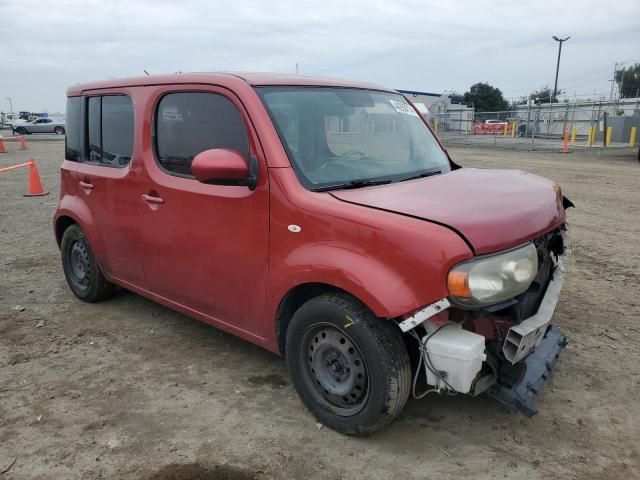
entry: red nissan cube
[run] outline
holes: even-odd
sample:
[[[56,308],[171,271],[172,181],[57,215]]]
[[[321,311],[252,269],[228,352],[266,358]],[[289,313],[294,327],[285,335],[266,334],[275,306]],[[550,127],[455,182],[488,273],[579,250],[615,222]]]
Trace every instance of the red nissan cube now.
[[[342,433],[363,435],[380,429],[400,413],[410,395],[418,399],[431,392],[489,396],[530,416],[537,411],[534,402],[567,340],[551,322],[564,277],[562,258],[566,248],[565,208],[573,205],[553,182],[522,171],[462,168],[454,163],[410,101],[394,90],[370,84],[300,76],[269,74],[199,73],[123,79],[73,86],[68,90],[66,148],[54,228],[68,285],[78,298],[91,303],[109,298],[117,285],[284,356],[299,397],[320,422]]]

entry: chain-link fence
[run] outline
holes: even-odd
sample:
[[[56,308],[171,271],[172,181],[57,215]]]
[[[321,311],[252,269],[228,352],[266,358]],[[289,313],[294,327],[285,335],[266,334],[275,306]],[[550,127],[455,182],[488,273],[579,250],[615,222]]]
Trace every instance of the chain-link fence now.
[[[572,147],[628,147],[636,145],[640,136],[640,99],[626,99],[618,102],[604,102],[522,105],[512,110],[491,112],[476,112],[472,109],[454,110],[443,113],[429,113],[426,117],[439,138],[446,144],[494,145],[495,146],[533,149],[538,148],[562,149],[566,130],[567,142]]]

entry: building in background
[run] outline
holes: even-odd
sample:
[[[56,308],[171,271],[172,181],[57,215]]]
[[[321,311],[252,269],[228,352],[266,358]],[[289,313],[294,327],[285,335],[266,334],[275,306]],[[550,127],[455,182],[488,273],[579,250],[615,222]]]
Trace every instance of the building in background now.
[[[474,109],[465,103],[453,101],[448,93],[444,93],[440,94],[436,93],[398,89],[397,91],[406,96],[427,119],[436,132],[464,132],[468,133],[472,130],[474,118]]]

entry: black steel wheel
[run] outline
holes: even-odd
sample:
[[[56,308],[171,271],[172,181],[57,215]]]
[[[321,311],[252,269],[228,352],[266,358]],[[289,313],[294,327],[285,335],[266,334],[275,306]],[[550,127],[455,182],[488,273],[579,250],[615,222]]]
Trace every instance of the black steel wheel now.
[[[113,294],[115,286],[107,281],[100,269],[89,243],[83,231],[78,225],[74,224],[68,227],[64,232],[61,243],[61,253],[64,273],[69,286],[76,297],[87,302],[94,302],[108,298]]]
[[[296,311],[287,330],[285,353],[295,387],[302,401],[320,422],[341,433],[357,435],[366,435],[382,428],[397,416],[407,401],[410,391],[411,371],[408,353],[398,326],[392,321],[375,317],[363,304],[346,294],[337,293],[322,295],[311,299]]]
[[[337,415],[346,416],[352,415],[361,410],[366,403],[368,396],[369,376],[363,356],[359,349],[347,334],[330,324],[321,324],[308,330],[303,340],[303,345],[307,346],[306,350],[300,350],[302,357],[300,361],[306,363],[306,372],[305,379],[308,387],[318,402],[322,404]]]
[[[69,258],[70,267],[70,278],[75,290],[85,291],[89,288],[91,276],[90,260],[88,252],[84,242],[80,239],[73,239],[71,242]]]

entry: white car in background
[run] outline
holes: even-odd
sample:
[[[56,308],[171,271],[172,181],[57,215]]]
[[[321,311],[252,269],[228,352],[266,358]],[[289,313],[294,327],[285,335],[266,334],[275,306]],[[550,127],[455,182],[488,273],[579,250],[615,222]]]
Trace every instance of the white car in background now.
[[[20,123],[13,123],[12,126],[13,133],[20,135],[36,133],[53,133],[59,135],[65,135],[65,121],[54,120],[50,118],[39,118],[30,122]]]

